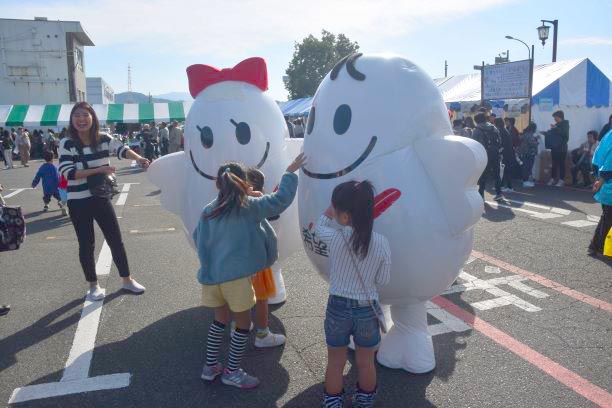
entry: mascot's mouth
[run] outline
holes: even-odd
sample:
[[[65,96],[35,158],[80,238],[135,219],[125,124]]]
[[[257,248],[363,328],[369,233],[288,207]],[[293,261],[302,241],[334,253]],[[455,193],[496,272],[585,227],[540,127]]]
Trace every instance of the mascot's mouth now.
[[[196,165],[191,149],[190,151],[190,158],[193,166],[196,171],[197,172],[203,177],[210,180],[215,181],[217,180],[217,177],[212,176],[207,174],[198,168],[197,163]],[[266,142],[266,148],[262,158],[258,164],[256,166],[258,169],[262,167],[267,159],[269,152],[270,146],[270,142]]]
[[[347,167],[341,170],[335,172],[327,173],[315,173],[308,170],[304,167],[302,169],[305,175],[312,178],[321,179],[331,179],[343,176],[349,173],[359,166],[369,155],[373,149],[377,141],[377,137],[373,136],[364,152],[360,156],[357,160]]]

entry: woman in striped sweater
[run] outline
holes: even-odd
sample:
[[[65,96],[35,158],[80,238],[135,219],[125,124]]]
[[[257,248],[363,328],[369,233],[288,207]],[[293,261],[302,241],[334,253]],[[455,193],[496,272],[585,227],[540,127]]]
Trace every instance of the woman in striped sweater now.
[[[115,263],[123,280],[123,289],[135,293],[144,293],[145,287],[131,278],[127,258],[116,215],[110,199],[94,196],[90,193],[87,177],[97,174],[109,175],[115,173],[115,168],[110,166],[110,145],[117,142],[110,136],[99,132],[99,124],[95,111],[87,102],[78,102],[71,111],[68,136],[61,141],[59,151],[59,171],[68,181],[68,204],[71,220],[74,226],[79,244],[79,257],[86,279],[90,285],[86,298],[91,301],[102,300],[105,296],[98,284],[94,256],[95,243],[94,228],[94,219],[98,224],[110,248]],[[145,169],[150,162],[123,145],[117,149],[117,157],[135,160]],[[83,163],[83,158],[87,165],[86,169]]]

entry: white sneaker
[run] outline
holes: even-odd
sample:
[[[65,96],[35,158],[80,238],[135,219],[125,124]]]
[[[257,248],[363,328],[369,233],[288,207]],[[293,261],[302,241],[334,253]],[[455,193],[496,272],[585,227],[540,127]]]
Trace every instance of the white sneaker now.
[[[91,287],[88,291],[86,295],[86,300],[91,301],[99,301],[104,299],[105,295],[105,291],[98,286],[94,286],[96,287]]]
[[[122,286],[123,289],[133,293],[142,293],[147,289],[132,278],[129,283],[124,283]]]
[[[555,184],[553,179],[550,179],[548,183],[546,184],[549,186],[553,186]]]
[[[516,191],[512,188],[504,187],[503,189],[502,187],[502,192],[509,192],[511,193]]]
[[[557,184],[556,183],[556,187],[563,187],[565,185],[563,180],[559,180]]]
[[[267,336],[263,338],[260,338],[256,336],[255,341],[255,347],[262,348],[268,348],[280,346],[286,342],[286,337],[281,334],[277,334],[270,332],[268,332]]]

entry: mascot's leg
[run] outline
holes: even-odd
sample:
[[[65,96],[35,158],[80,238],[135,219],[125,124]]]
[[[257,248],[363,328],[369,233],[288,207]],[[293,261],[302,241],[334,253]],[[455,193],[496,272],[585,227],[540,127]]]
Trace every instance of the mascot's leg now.
[[[394,324],[383,339],[377,355],[378,362],[382,365],[391,368],[399,368],[415,374],[423,374],[432,371],[435,367],[435,358],[432,340],[428,332],[427,315],[424,302],[414,304],[397,306],[393,304],[390,308],[390,313]]]
[[[284,280],[282,275],[282,271],[279,264],[277,263],[272,266],[272,270],[276,291],[276,295],[268,300],[268,304],[278,304],[282,303],[286,301],[286,290]]]

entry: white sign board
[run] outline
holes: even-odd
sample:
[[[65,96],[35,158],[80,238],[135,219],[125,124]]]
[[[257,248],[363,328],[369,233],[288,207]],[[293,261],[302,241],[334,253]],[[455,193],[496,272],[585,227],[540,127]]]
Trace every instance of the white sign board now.
[[[529,98],[529,92],[530,66],[530,60],[524,60],[515,62],[485,66],[483,72],[484,76],[483,87],[483,99],[488,100]]]

